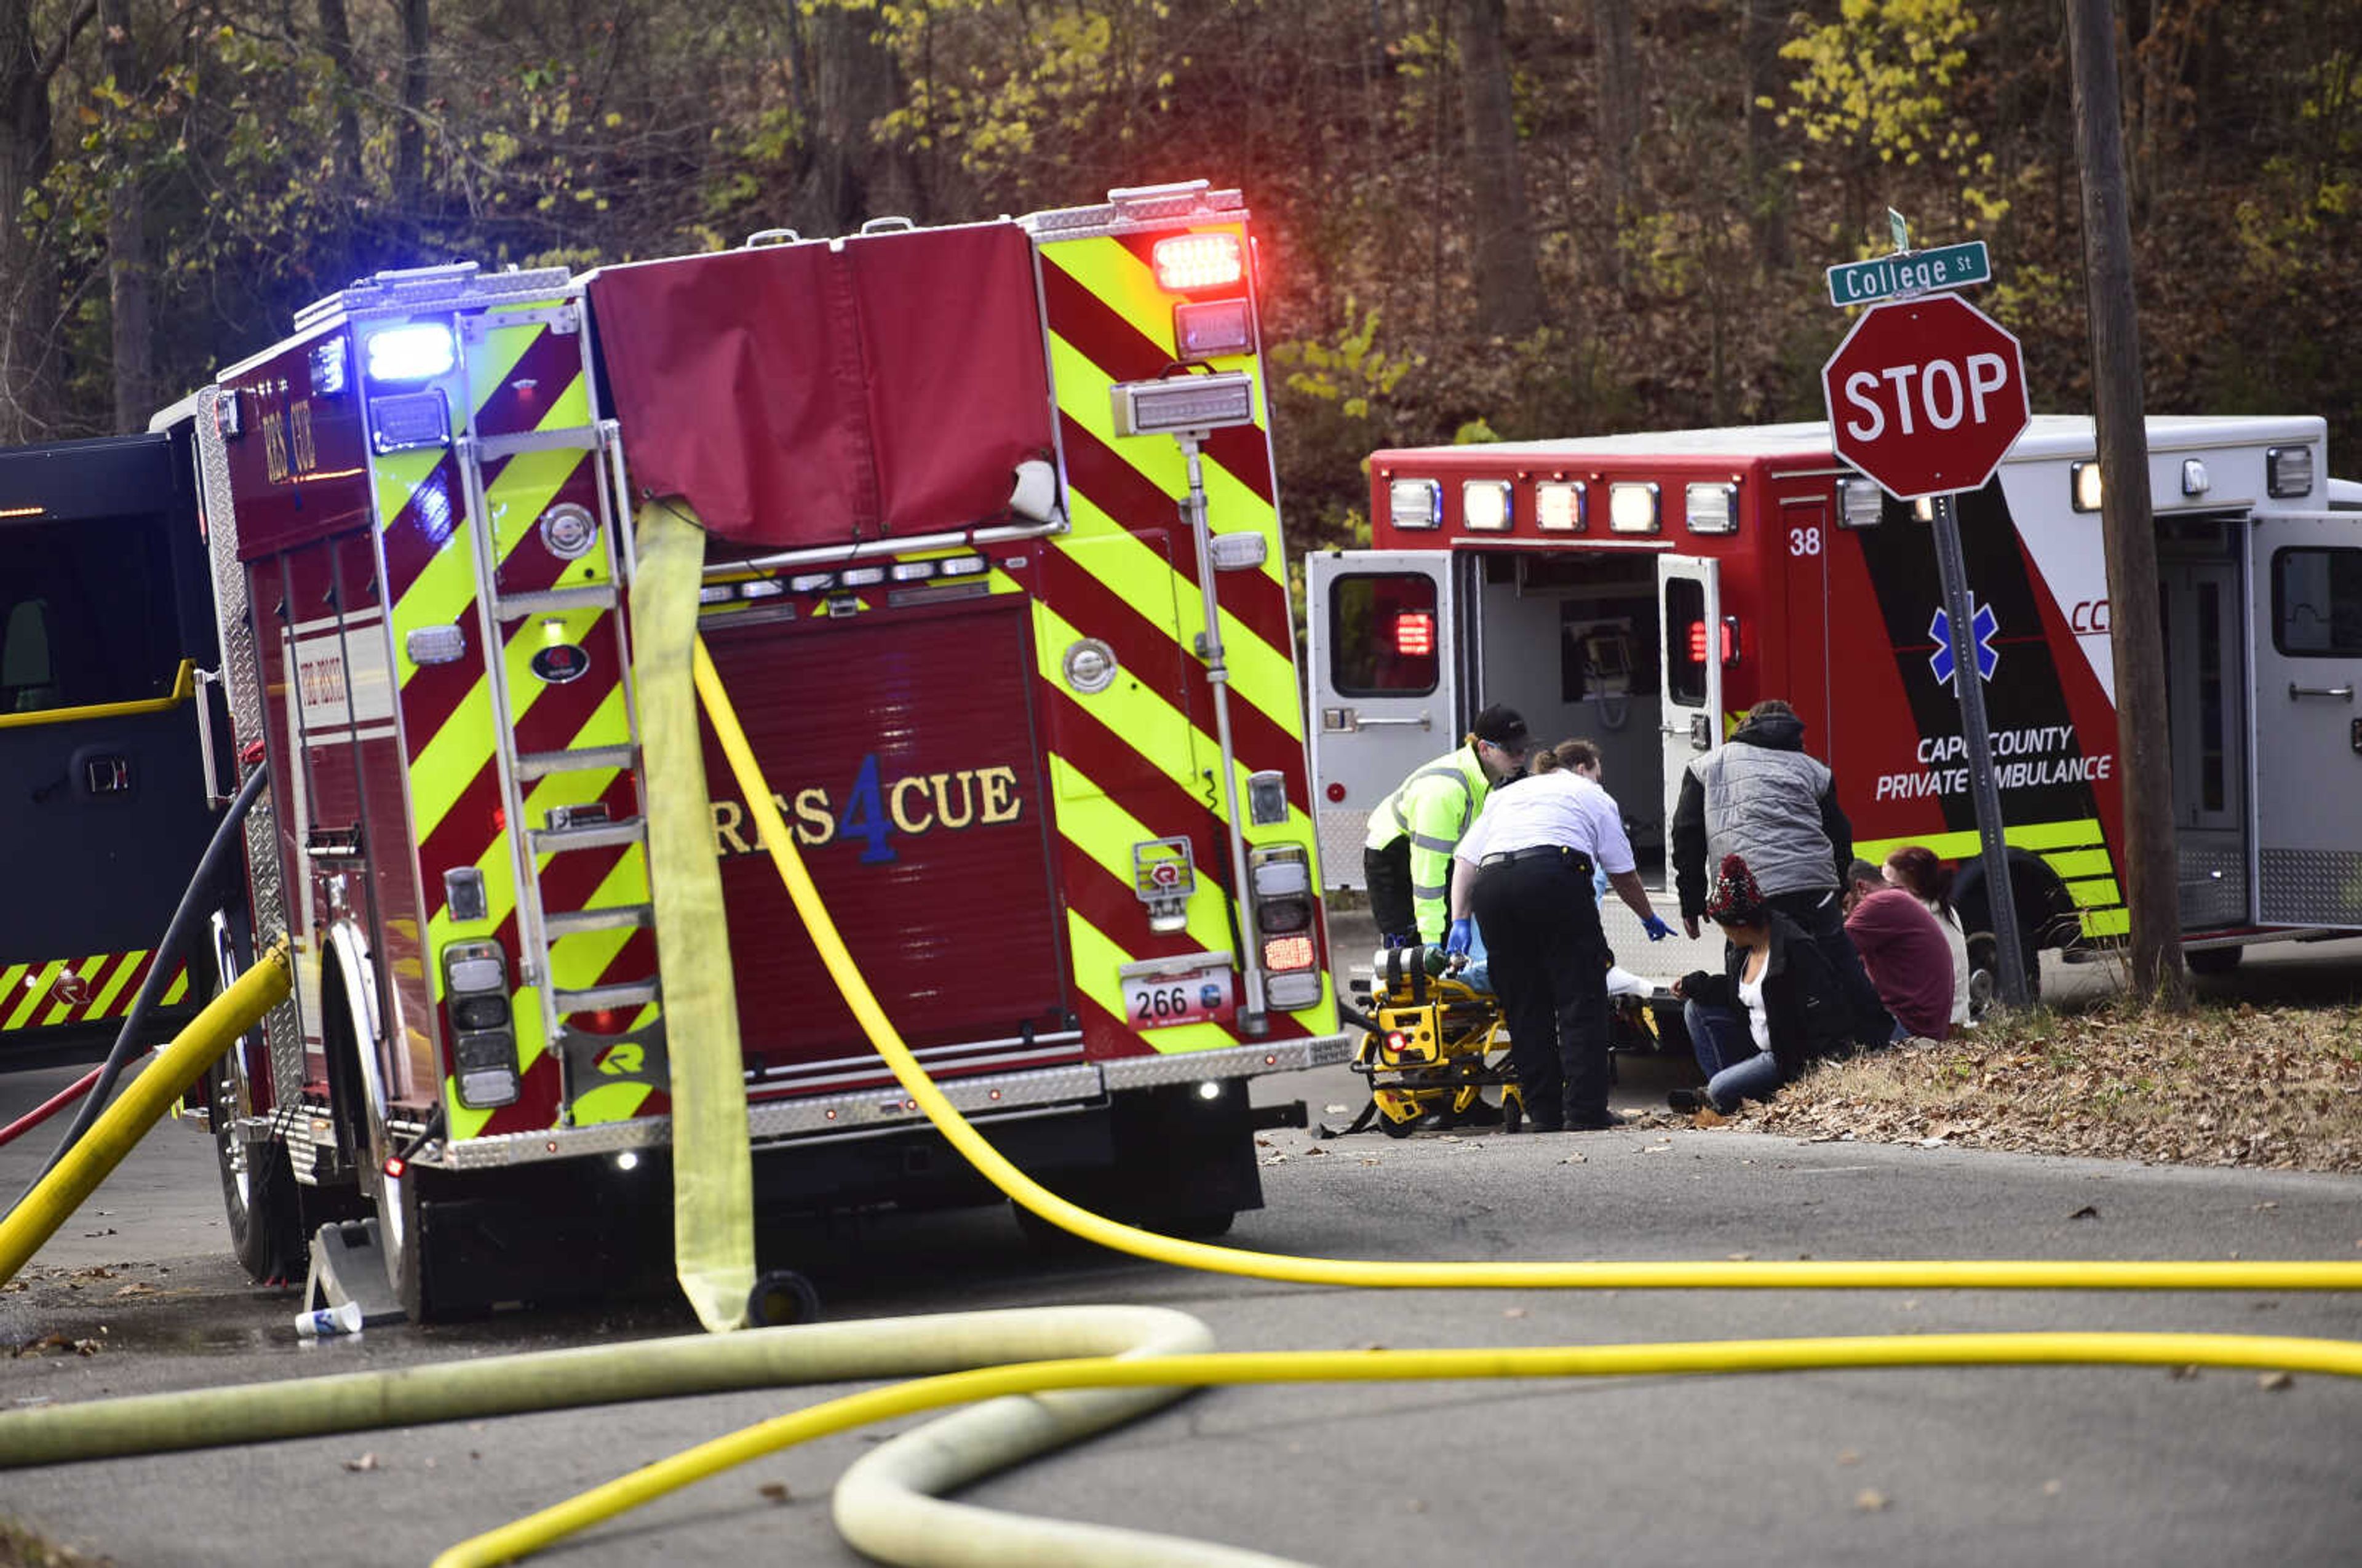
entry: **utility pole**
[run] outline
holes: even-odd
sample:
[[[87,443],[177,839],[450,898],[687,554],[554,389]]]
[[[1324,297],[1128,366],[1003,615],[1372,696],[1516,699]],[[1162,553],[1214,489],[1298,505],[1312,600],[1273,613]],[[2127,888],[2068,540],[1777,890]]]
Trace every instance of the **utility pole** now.
[[[2131,982],[2136,995],[2178,1009],[2188,1005],[2188,987],[2179,940],[2178,860],[2171,813],[2170,763],[2156,546],[2148,485],[2143,387],[2133,282],[2113,0],[2067,0],[2082,205],[2098,456],[2103,483],[2102,525],[2110,601],[2125,847],[2121,870],[2129,921]]]

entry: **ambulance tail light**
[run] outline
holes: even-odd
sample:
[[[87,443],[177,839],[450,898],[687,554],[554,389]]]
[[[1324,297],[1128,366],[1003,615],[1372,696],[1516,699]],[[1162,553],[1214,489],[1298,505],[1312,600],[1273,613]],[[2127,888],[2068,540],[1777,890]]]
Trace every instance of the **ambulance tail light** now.
[[[1718,646],[1714,652],[1725,668],[1738,663],[1740,642],[1738,624],[1737,616],[1724,616],[1719,628]],[[1692,624],[1688,629],[1689,658],[1693,665],[1704,665],[1708,657],[1708,630],[1705,621],[1701,620]]]
[[[440,953],[446,1001],[451,1030],[452,1072],[460,1103],[473,1109],[491,1109],[513,1103],[518,1097],[519,1075],[506,955],[499,943],[479,939],[445,944]]]
[[[1159,286],[1170,293],[1188,293],[1235,287],[1245,279],[1244,256],[1240,236],[1232,231],[1179,234],[1158,240],[1153,249],[1153,264]]]
[[[1427,658],[1435,653],[1435,616],[1429,612],[1404,612],[1396,613],[1394,623],[1395,652],[1405,657]]]
[[[1860,529],[1877,525],[1883,516],[1883,492],[1876,482],[1866,478],[1850,477],[1840,480],[1838,484],[1839,526],[1848,529]]]
[[[1253,850],[1248,857],[1253,924],[1262,958],[1266,1004],[1274,1010],[1288,1011],[1317,1005],[1324,991],[1314,925],[1313,891],[1308,852],[1299,845],[1265,845]]]

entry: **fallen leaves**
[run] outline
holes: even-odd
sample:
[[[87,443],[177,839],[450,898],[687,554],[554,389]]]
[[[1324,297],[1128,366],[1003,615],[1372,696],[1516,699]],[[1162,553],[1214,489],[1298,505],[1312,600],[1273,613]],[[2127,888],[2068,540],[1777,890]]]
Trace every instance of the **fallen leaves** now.
[[[2002,1019],[1951,1042],[1909,1052],[1880,1051],[1846,1062],[1822,1063],[1764,1105],[1749,1105],[1724,1121],[1809,1142],[1873,1142],[1929,1147],[1969,1147],[2205,1165],[2362,1172],[2362,1021],[2347,1010],[2204,1006],[2181,1016],[2151,1012],[2117,1002],[2070,1014],[2034,1011]]]

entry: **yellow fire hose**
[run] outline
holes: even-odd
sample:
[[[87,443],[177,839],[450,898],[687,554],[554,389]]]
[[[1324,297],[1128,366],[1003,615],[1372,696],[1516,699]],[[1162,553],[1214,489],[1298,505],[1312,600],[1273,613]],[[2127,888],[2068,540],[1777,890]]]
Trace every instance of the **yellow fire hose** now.
[[[291,986],[287,941],[282,936],[247,971],[212,1000],[147,1066],[14,1209],[0,1219],[0,1282],[11,1279],[144,1135],[229,1045],[287,996]]]
[[[0,1414],[0,1465],[28,1463],[785,1382],[933,1372],[939,1375],[821,1404],[706,1443],[446,1551],[438,1565],[506,1561],[747,1459],[831,1432],[953,1404],[986,1401],[880,1446],[850,1468],[835,1492],[837,1526],[861,1551],[905,1563],[1275,1564],[1264,1554],[1119,1529],[994,1515],[926,1496],[1146,1408],[1191,1386],[1248,1383],[1700,1374],[1879,1366],[2043,1364],[2183,1364],[2284,1369],[2362,1377],[2362,1345],[2339,1341],[2202,1334],[2101,1333],[1959,1334],[1492,1350],[1198,1353],[1204,1326],[1159,1326],[1160,1309],[1106,1307],[822,1325],[556,1353]],[[1011,1165],[951,1107],[911,1055],[853,964],[800,861],[701,643],[695,650],[696,682],[785,885],[873,1043],[938,1130],[1006,1194],[1036,1214],[1104,1247],[1181,1266],[1287,1281],[1382,1287],[2263,1289],[2332,1290],[2362,1288],[2362,1264],[2305,1262],[2075,1263],[2021,1261],[1481,1264],[1292,1258],[1175,1240],[1112,1222],[1054,1196]],[[0,1227],[0,1278],[30,1253]],[[1135,1391],[1132,1405],[1057,1403],[1117,1399],[1111,1389]],[[281,995],[285,984],[283,950],[273,950]]]

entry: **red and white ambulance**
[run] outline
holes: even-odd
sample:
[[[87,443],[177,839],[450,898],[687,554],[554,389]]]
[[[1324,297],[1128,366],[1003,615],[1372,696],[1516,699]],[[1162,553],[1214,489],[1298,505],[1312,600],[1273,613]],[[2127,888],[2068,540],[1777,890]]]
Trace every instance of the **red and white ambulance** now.
[[[1963,865],[1961,908],[1980,932],[1988,909],[1936,559],[1926,524],[1834,456],[1826,424],[1383,450],[1371,458],[1373,547],[1308,560],[1315,790],[1330,885],[1357,885],[1366,813],[1412,767],[1454,744],[1469,714],[1491,701],[1517,707],[1540,741],[1584,734],[1603,745],[1606,782],[1629,816],[1645,867],[1664,870],[1665,834],[1685,763],[1722,740],[1756,700],[1784,697],[1807,723],[1806,747],[1830,764],[1863,856],[1917,843]],[[2324,421],[2315,417],[2153,417],[2147,425],[2172,722],[2170,777],[2129,783],[2172,791],[2185,943],[2198,969],[2229,967],[2248,942],[2362,930],[2362,486],[2328,479]],[[2123,816],[2096,448],[2089,418],[2037,415],[1984,487],[1957,500],[2021,932],[2029,943],[2088,955],[2128,929],[2116,870]],[[1643,952],[1636,932],[1610,931],[1616,945]]]

